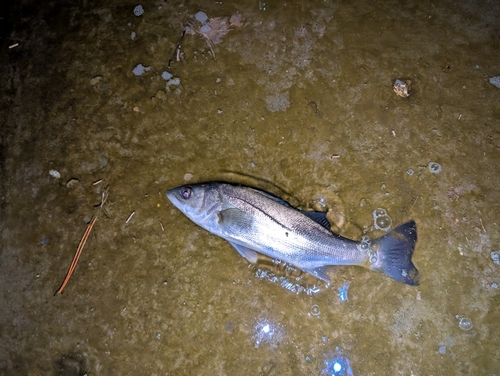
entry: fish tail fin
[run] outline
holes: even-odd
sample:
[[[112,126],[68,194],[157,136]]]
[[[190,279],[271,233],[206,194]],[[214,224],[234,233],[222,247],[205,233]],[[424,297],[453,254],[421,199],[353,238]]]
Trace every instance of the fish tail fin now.
[[[370,269],[382,273],[395,280],[410,285],[415,286],[419,284],[419,273],[412,261],[412,256],[417,239],[416,222],[412,220],[401,225],[389,233],[375,240],[373,248],[374,252],[370,257]]]

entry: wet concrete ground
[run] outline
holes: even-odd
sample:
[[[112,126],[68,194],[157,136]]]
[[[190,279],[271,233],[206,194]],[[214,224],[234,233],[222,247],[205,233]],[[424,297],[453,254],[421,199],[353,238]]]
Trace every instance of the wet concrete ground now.
[[[499,375],[499,351],[499,230],[500,90],[489,79],[500,75],[500,6],[496,1],[422,2],[209,2],[111,2],[23,2],[2,6],[0,67],[2,71],[0,147],[0,286],[0,373],[11,375],[319,375]],[[182,183],[227,180],[261,187],[306,208],[322,200],[336,212],[342,235],[358,239],[364,234],[375,237],[385,233],[374,227],[373,210],[384,208],[395,226],[411,218],[417,221],[419,238],[413,259],[421,274],[421,285],[412,288],[356,266],[335,269],[330,287],[309,278],[307,288],[320,290],[310,295],[272,273],[252,267],[225,242],[194,225],[167,201],[165,191]],[[52,296],[61,283],[88,222],[95,215],[99,216],[74,274],[62,295]],[[400,98],[391,87],[397,78],[411,81],[410,97]],[[201,10],[209,16],[210,43],[194,15]],[[189,23],[178,60],[167,66],[182,32]],[[339,288],[349,282],[347,302],[340,299]],[[107,186],[110,194],[104,208],[97,207]],[[139,64],[150,69],[137,76]],[[165,81],[163,71],[173,76]]]

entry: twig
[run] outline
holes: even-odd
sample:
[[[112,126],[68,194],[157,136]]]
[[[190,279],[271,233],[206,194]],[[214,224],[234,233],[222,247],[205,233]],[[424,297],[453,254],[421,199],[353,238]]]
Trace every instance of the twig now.
[[[131,219],[134,215],[135,213],[135,211],[133,211],[129,216],[125,223],[127,224]]]
[[[100,207],[103,208],[103,206],[105,203],[109,195],[109,189],[108,191],[109,186],[105,188],[102,193]]]
[[[486,230],[485,229],[481,218],[479,218],[479,220],[481,224],[483,230],[486,234]]]
[[[181,44],[186,33],[186,27],[185,27],[176,45],[176,47],[173,54],[169,60],[168,63],[168,68],[171,68],[171,64],[175,61],[180,61],[180,56]]]
[[[60,288],[56,291],[54,295],[61,294],[63,290],[69,281],[75,269],[83,249],[86,243],[94,225],[97,219],[97,216],[94,216],[88,225],[81,239],[71,264],[64,280]]]
[[[416,203],[418,199],[420,196],[417,196],[417,197],[411,207],[408,212],[412,212],[411,211]]]

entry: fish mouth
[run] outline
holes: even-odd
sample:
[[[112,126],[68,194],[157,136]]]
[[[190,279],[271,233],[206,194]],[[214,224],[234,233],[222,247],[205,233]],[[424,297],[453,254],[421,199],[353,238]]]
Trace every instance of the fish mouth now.
[[[168,190],[165,192],[166,196],[171,202],[175,207],[180,208],[180,204],[178,188],[173,188],[175,189]]]

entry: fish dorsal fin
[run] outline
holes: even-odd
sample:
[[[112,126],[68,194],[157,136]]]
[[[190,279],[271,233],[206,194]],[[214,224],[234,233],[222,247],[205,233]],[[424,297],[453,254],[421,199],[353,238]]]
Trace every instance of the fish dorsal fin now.
[[[331,225],[327,218],[327,212],[304,211],[303,211],[300,212],[305,215],[326,229],[330,231],[331,231]]]

